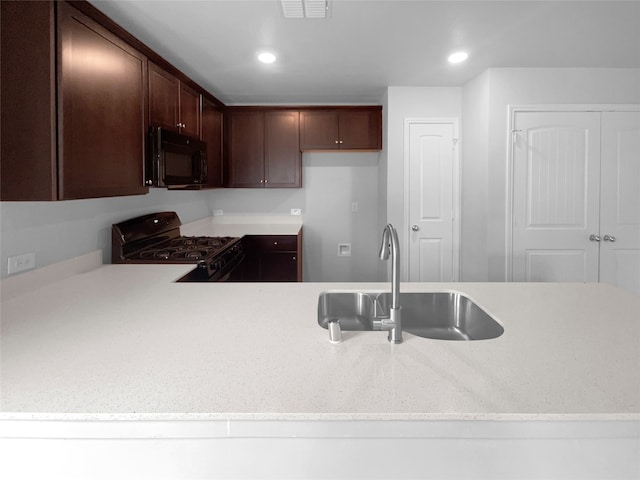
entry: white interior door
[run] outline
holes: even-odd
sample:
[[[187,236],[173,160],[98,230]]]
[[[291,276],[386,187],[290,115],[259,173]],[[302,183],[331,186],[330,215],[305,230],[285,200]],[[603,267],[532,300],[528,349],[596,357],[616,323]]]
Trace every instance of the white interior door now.
[[[517,281],[597,282],[598,278],[600,145],[600,112],[517,112],[515,118],[513,173],[512,278]]]
[[[604,112],[602,118],[601,216],[600,233],[600,281],[610,283],[635,292],[640,293],[640,112]]]
[[[455,239],[456,182],[456,146],[457,126],[456,121],[438,122],[408,121],[408,150],[409,154],[408,177],[408,194],[409,200],[408,217],[409,235],[408,262],[409,282],[449,282],[457,280],[456,268],[458,243]]]

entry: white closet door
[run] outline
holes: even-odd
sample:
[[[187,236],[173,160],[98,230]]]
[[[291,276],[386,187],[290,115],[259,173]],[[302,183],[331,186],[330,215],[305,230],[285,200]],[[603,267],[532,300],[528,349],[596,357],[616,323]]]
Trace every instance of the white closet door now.
[[[454,220],[454,122],[435,123],[421,122],[409,122],[409,227],[410,225],[408,258],[409,264],[409,282],[449,282],[457,280],[454,270],[455,261]]]
[[[517,112],[515,119],[513,181],[513,242],[512,277],[514,281],[598,282],[598,240],[589,236],[599,234],[600,123],[600,112]]]
[[[604,112],[602,119],[601,215],[600,281],[610,283],[635,292],[640,293],[640,112]]]

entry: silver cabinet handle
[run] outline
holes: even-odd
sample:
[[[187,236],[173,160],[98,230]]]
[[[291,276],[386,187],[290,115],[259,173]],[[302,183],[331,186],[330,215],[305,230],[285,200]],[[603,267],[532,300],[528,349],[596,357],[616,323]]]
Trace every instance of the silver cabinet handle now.
[[[604,241],[608,241],[612,242],[612,243],[616,241],[616,237],[612,235],[606,234],[605,234],[603,238]]]
[[[414,224],[415,225],[412,225],[411,229],[414,231],[419,231],[419,226]]]
[[[600,242],[601,239],[600,236],[599,236],[595,234],[591,234],[589,237],[590,242],[591,241]]]

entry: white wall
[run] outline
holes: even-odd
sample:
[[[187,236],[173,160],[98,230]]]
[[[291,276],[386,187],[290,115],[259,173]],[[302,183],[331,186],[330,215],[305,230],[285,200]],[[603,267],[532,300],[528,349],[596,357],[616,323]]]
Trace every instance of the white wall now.
[[[103,262],[110,262],[111,248],[111,225],[136,216],[166,210],[176,211],[184,223],[210,216],[207,200],[208,192],[169,191],[162,189],[152,189],[148,195],[51,202],[0,202],[0,244],[2,277],[7,277],[7,258],[16,255],[34,252],[36,256],[36,269],[45,266],[85,254],[99,249],[103,249]]]
[[[378,238],[378,172],[379,152],[351,154],[315,153],[305,154],[303,174],[305,179],[306,209],[304,217],[304,263],[303,268],[305,281],[378,281],[379,264],[383,263],[377,258]],[[351,257],[338,256],[338,243],[351,243]],[[353,202],[357,203],[357,212],[352,211]]]
[[[488,194],[486,233],[488,281],[502,281],[506,279],[506,237],[507,171],[508,105],[557,104],[617,104],[640,103],[640,69],[530,68],[498,68],[488,70],[489,99],[488,122],[487,190]],[[471,124],[468,118],[465,130],[485,128],[483,114],[474,119],[477,125]],[[465,86],[465,98],[471,103],[475,84],[471,83]],[[484,232],[467,228],[465,236],[469,239],[481,237]],[[478,89],[478,101],[485,102],[486,89]],[[465,146],[465,164],[468,159],[470,145]],[[482,152],[484,142],[476,144]]]
[[[462,281],[486,281],[488,276],[487,246],[488,198],[489,98],[489,73],[486,71],[464,86],[462,93],[462,136],[464,140],[461,144],[461,236],[460,268]]]
[[[387,191],[386,213],[387,221],[393,224],[397,231],[401,248],[406,248],[406,232],[408,227],[405,223],[404,210],[405,183],[404,154],[404,123],[406,118],[460,118],[462,113],[462,89],[458,87],[389,87],[387,91],[387,129],[385,138],[387,145],[386,153],[387,179],[386,183]],[[401,277],[404,281],[407,277],[406,261],[402,269]]]
[[[208,200],[210,211],[223,210],[224,214],[250,214],[254,213],[263,214],[290,214],[290,210],[296,208],[305,211],[305,194],[304,189],[290,188],[269,189],[251,188],[224,188],[211,191]],[[303,183],[306,180],[303,174]]]

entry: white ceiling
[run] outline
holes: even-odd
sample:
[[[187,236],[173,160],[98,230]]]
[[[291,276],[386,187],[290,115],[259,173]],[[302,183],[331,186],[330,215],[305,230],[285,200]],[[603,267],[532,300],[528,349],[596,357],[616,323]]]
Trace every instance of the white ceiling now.
[[[387,86],[460,86],[489,67],[640,67],[640,1],[529,1],[329,0],[330,9],[328,19],[284,19],[279,0],[217,0],[203,1],[131,0],[121,1],[89,0],[98,8],[226,104],[255,103],[378,103]],[[447,55],[458,48],[470,53],[470,59],[462,65],[448,65]],[[278,55],[278,62],[270,65],[259,64],[254,57],[262,49],[270,49]]]

